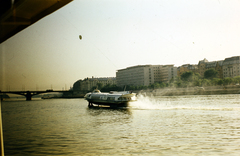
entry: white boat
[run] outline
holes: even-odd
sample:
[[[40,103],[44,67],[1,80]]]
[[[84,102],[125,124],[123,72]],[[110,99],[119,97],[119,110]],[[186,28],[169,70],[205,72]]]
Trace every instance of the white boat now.
[[[91,107],[95,106],[92,104],[103,105],[107,105],[113,107],[126,107],[130,101],[131,102],[136,101],[136,93],[132,93],[131,91],[124,91],[120,92],[112,91],[108,93],[101,93],[100,90],[95,89],[93,92],[88,93],[83,97],[89,102],[88,106]]]

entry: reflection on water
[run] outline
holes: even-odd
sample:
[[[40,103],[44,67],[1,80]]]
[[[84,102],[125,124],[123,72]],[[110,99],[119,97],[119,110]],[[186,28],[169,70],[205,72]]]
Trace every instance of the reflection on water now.
[[[149,97],[139,96],[139,100],[130,104],[131,107],[114,109],[110,108],[94,108],[88,109],[86,100],[80,99],[56,99],[44,100],[22,101],[6,101],[2,102],[3,127],[5,150],[5,155],[239,155],[240,151],[240,100],[239,95],[212,95],[210,96],[197,96]]]

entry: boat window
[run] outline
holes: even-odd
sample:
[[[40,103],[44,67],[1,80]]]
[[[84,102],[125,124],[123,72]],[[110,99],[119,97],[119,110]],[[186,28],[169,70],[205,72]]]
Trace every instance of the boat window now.
[[[96,100],[101,98],[98,96],[92,96],[91,99],[96,99]]]
[[[107,100],[111,101],[115,100],[115,97],[108,97]]]

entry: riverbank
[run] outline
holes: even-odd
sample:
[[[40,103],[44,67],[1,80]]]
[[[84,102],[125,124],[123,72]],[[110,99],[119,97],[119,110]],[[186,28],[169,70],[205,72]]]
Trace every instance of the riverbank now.
[[[227,86],[215,86],[201,87],[195,86],[197,87],[178,88],[173,88],[169,87],[158,89],[137,90],[135,90],[132,92],[139,94],[150,96],[171,96],[190,95],[210,95],[229,94],[240,94],[240,86],[238,85],[229,85]],[[75,91],[77,92],[67,93],[66,95],[66,93],[60,98],[83,98],[86,93],[84,92],[79,92]]]
[[[228,86],[218,86],[202,87],[198,87],[178,88],[173,88],[169,87],[158,89],[137,90],[132,91],[135,93],[144,95],[149,96],[171,96],[190,95],[211,95],[230,94],[240,94],[240,86],[238,85],[230,85]],[[51,94],[39,95],[32,97],[35,98],[42,98],[43,96],[43,99],[62,98],[83,98],[84,96],[87,92],[77,91],[73,91],[75,92],[67,92],[63,94]],[[4,97],[6,98],[1,98],[2,100],[12,98],[12,97]],[[19,97],[20,98],[26,98],[22,96],[16,96],[18,97],[13,97],[15,99]]]

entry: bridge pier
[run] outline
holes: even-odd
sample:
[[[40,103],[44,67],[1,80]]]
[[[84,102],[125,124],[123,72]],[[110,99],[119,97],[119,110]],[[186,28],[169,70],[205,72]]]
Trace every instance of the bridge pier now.
[[[27,101],[28,101],[32,100],[32,96],[33,96],[30,91],[27,91],[26,95],[25,96]]]

